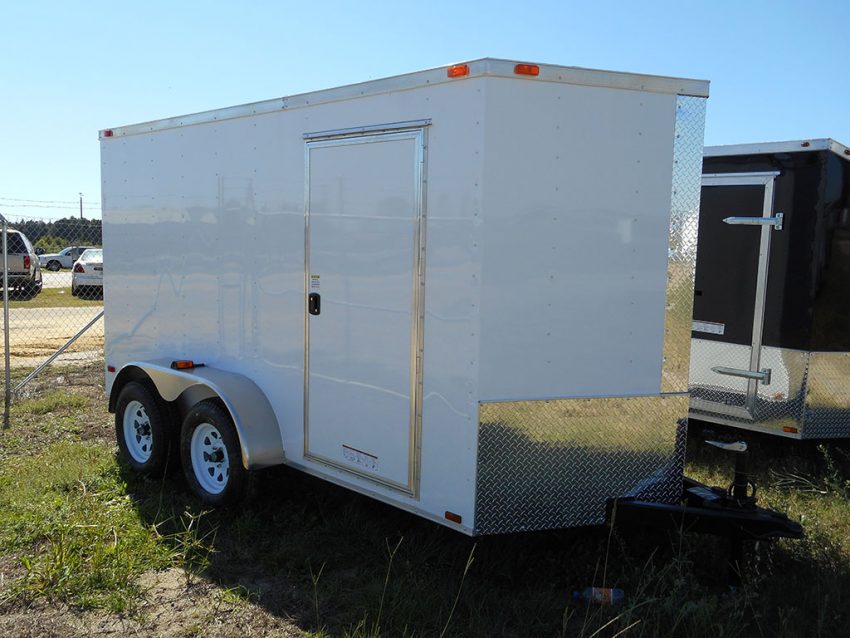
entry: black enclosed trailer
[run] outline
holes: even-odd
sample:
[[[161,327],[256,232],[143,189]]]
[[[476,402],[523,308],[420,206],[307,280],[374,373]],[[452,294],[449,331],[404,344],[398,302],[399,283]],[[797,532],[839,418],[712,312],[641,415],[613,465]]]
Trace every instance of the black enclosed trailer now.
[[[850,149],[830,139],[709,147],[705,148],[697,252],[690,375],[690,415],[697,419],[801,439],[850,438]]]

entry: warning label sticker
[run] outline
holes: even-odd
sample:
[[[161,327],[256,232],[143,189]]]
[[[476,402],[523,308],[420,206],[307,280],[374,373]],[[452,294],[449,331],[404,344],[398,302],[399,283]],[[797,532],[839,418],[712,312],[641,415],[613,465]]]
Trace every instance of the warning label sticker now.
[[[320,275],[310,275],[310,291],[318,291],[320,288]]]

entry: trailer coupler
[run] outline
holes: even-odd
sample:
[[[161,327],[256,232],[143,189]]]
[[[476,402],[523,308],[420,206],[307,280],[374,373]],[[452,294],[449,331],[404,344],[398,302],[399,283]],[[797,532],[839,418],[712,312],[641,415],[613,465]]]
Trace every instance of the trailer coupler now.
[[[698,533],[704,533],[746,540],[759,540],[773,538],[787,538],[798,539],[803,537],[803,527],[780,512],[756,506],[755,497],[749,497],[743,501],[732,497],[726,489],[707,486],[685,476],[683,484],[682,500],[678,503],[661,503],[622,498],[608,501],[608,524],[636,524],[669,528]]]
[[[728,488],[710,487],[684,476],[682,494],[678,503],[661,503],[628,498],[613,499],[608,503],[607,520],[609,524],[637,524],[672,528],[699,533],[706,533],[741,540],[758,540],[774,538],[787,538],[798,539],[803,537],[803,526],[781,513],[757,506],[756,486],[749,480],[747,467],[748,455],[747,444],[743,442],[726,443],[706,440],[708,444],[733,454],[735,458],[735,466],[733,482]]]

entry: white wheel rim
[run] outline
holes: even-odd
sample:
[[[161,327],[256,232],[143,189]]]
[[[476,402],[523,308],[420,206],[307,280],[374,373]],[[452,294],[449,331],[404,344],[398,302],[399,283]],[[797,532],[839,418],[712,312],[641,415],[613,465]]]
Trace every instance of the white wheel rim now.
[[[226,488],[229,478],[229,461],[226,447],[220,432],[216,427],[208,423],[201,423],[194,430],[191,441],[191,460],[194,474],[200,485],[204,490],[212,494],[219,494]]]
[[[150,420],[142,403],[134,400],[129,402],[123,413],[123,425],[124,439],[130,456],[138,463],[145,463],[150,459],[152,452],[152,437]]]

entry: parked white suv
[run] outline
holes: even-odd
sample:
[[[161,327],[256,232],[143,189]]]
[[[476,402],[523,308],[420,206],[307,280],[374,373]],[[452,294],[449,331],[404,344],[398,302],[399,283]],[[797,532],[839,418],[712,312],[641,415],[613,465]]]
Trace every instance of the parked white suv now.
[[[61,268],[71,268],[84,251],[93,247],[87,246],[73,246],[67,247],[58,253],[52,254],[44,254],[39,256],[39,264],[51,271],[57,271]]]

